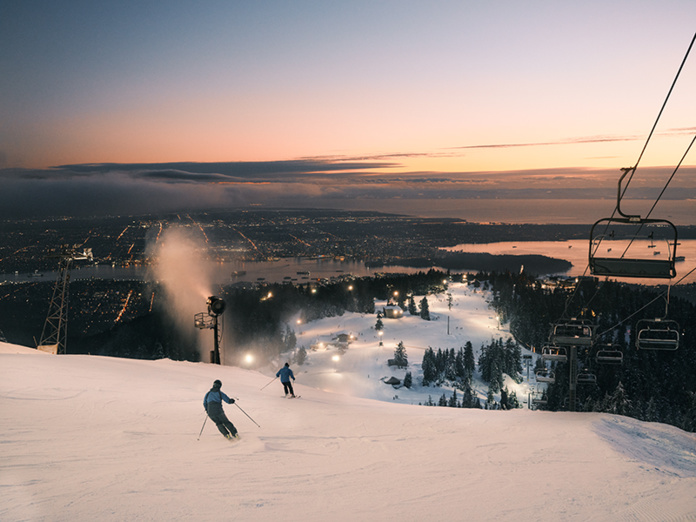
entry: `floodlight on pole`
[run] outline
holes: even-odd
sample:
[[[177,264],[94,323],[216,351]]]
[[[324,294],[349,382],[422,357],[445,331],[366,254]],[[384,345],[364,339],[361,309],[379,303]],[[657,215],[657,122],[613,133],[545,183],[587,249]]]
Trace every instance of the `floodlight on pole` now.
[[[207,300],[208,311],[206,316],[205,312],[201,312],[194,315],[194,326],[199,329],[214,329],[214,349],[210,355],[210,362],[214,364],[221,364],[220,349],[220,345],[221,337],[218,326],[218,317],[224,313],[225,308],[225,304],[224,300],[216,296],[210,296]]]
[[[225,306],[225,302],[220,298],[216,296],[210,296],[207,301],[208,308],[208,312],[210,316],[216,316],[214,317],[220,316],[224,312]]]

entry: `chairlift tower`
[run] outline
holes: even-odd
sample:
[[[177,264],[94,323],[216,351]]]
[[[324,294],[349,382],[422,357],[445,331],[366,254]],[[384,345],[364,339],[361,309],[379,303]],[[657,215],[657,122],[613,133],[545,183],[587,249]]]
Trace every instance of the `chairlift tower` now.
[[[54,287],[49,309],[37,349],[43,351],[55,354],[65,354],[67,341],[68,307],[70,268],[72,262],[79,260],[93,260],[92,248],[79,250],[79,245],[72,246],[64,245],[57,251],[49,255],[50,258],[57,258],[59,262],[58,276]]]
[[[558,347],[557,351],[565,355],[564,363],[567,360],[569,367],[569,376],[568,405],[569,411],[576,411],[577,391],[577,359],[578,347],[590,347],[594,341],[594,327],[584,321],[574,318],[567,322],[555,324],[553,327],[550,339],[554,346]]]

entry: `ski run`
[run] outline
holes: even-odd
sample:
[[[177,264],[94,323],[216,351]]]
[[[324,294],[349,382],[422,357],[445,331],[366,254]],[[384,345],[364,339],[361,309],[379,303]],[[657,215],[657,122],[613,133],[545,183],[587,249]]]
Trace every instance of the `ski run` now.
[[[486,304],[486,294],[452,283],[453,306],[449,309],[444,296],[429,296],[432,322],[409,316],[385,321],[381,342],[374,329],[375,315],[348,314],[297,326],[298,346],[315,346],[301,366],[285,355],[269,367],[256,370],[168,360],[147,361],[77,355],[54,356],[10,344],[0,344],[0,521],[215,520],[262,521],[443,521],[522,520],[547,521],[696,520],[696,436],[671,426],[605,414],[531,411],[525,407],[510,411],[421,406],[431,396],[435,402],[445,389],[420,387],[419,370],[424,348],[458,348],[470,340],[476,350],[489,339],[507,336]],[[225,405],[225,412],[242,436],[230,444],[205,417],[201,400],[216,378],[249,417],[233,405]],[[288,404],[275,400],[283,386],[277,381],[262,389],[288,359],[297,379],[293,384],[303,398]],[[405,345],[410,367],[398,371],[386,365],[399,341]],[[342,332],[356,338],[341,354],[327,343]],[[392,376],[402,381],[406,371],[413,372],[414,388],[396,388],[383,381]],[[523,404],[532,384],[505,382]],[[476,391],[484,401],[488,386],[477,380]]]

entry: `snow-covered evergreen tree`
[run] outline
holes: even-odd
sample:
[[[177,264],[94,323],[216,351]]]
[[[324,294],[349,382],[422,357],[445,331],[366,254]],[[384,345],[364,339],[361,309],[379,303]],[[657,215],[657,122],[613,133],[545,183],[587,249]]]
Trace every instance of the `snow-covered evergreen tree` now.
[[[646,421],[651,422],[659,422],[659,415],[656,402],[654,397],[651,397],[647,404],[644,417]]]
[[[382,314],[380,313],[377,314],[377,319],[374,327],[376,331],[380,331],[383,330],[384,327],[382,319]]]
[[[291,329],[289,325],[286,325],[285,333],[283,341],[284,346],[286,351],[291,351],[295,349],[297,344],[297,340],[296,335],[293,329]]]
[[[471,342],[467,341],[465,345],[464,352],[464,368],[467,379],[470,383],[475,369],[475,358],[473,352],[473,346]]]
[[[455,371],[455,376],[458,381],[462,383],[466,382],[468,380],[467,375],[464,364],[464,351],[461,347],[457,353],[455,357],[454,369]]]
[[[394,361],[397,367],[408,367],[408,359],[406,351],[402,341],[400,341],[397,346],[394,352]]]
[[[632,402],[629,400],[623,385],[621,381],[619,381],[612,395],[607,397],[605,400],[604,411],[620,415],[624,415],[628,414]]]
[[[410,389],[411,388],[413,383],[412,379],[412,375],[410,371],[406,372],[403,383],[405,387]]]
[[[428,320],[429,322],[430,318],[429,307],[427,297],[424,296],[422,300],[420,302],[420,317],[424,320]]]
[[[296,357],[296,361],[298,365],[303,365],[306,360],[307,354],[306,347],[302,346],[297,350]]]
[[[436,381],[438,374],[434,350],[430,347],[425,350],[423,358],[421,367],[423,375],[422,380],[423,386],[428,386]]]
[[[455,353],[454,348],[445,351],[446,355],[445,373],[444,373],[445,379],[451,383],[457,381],[456,361],[456,357]]]
[[[450,407],[459,407],[456,388],[454,391],[453,389],[453,393],[449,400],[447,405]]]
[[[409,314],[413,316],[418,315],[418,310],[413,296],[412,295],[409,297],[408,306],[408,310]]]
[[[486,409],[492,409],[492,407],[495,403],[494,395],[494,391],[489,387],[487,394]]]

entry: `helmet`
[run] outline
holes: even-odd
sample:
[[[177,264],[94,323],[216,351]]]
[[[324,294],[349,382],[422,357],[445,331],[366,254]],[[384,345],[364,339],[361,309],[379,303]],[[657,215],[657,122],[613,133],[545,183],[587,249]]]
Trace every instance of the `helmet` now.
[[[215,380],[213,384],[213,387],[216,388],[221,388],[222,384],[220,380]]]

